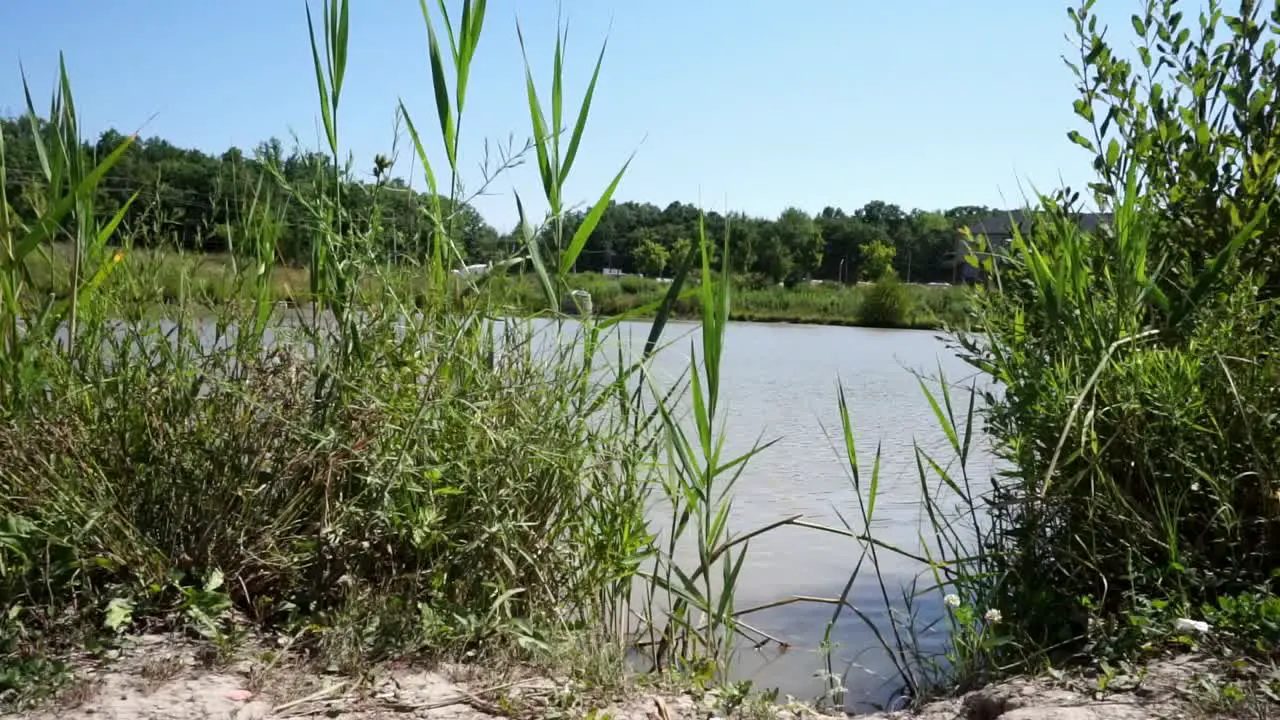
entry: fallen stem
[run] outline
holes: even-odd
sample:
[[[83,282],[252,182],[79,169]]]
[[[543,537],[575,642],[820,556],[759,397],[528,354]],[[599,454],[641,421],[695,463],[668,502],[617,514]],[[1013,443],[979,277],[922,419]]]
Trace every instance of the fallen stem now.
[[[282,704],[273,708],[272,714],[277,714],[289,709],[308,703],[325,699],[334,693],[343,689],[347,685],[347,681],[342,681],[321,690],[299,699]]]

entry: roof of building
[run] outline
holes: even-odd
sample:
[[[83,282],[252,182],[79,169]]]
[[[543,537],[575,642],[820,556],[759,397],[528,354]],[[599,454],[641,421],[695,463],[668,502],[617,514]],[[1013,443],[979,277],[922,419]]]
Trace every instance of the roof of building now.
[[[992,215],[968,226],[970,232],[975,236],[984,235],[988,237],[1008,237],[1013,235],[1012,229],[1016,223],[1020,233],[1027,233],[1030,229],[1030,223],[1035,214],[1022,210],[1013,210]],[[1100,224],[1108,222],[1112,219],[1112,213],[1076,213],[1081,229],[1088,231],[1096,230]]]

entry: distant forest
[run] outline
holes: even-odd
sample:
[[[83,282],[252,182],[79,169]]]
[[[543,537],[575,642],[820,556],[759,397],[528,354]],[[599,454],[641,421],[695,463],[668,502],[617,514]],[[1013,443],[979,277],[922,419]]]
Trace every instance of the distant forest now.
[[[111,217],[136,191],[139,195],[121,227],[136,243],[171,244],[193,251],[223,252],[233,249],[240,221],[255,200],[279,221],[281,254],[286,262],[304,258],[309,251],[311,213],[294,198],[314,196],[334,180],[330,157],[319,152],[285,151],[282,141],[270,138],[248,152],[234,147],[217,156],[176,146],[161,138],[140,139],[100,184],[96,206],[102,216]],[[942,211],[906,210],[889,202],[873,201],[851,211],[828,206],[815,216],[793,207],[772,219],[707,211],[704,222],[711,238],[721,239],[728,221],[735,270],[763,281],[792,283],[812,279],[850,282],[876,278],[889,268],[910,282],[948,282],[955,278],[953,255],[959,229],[997,211],[988,207],[962,206]],[[580,256],[578,272],[610,269],[657,276],[667,272],[696,236],[700,211],[696,206],[678,201],[662,208],[647,202],[612,202]],[[367,173],[349,172],[341,192],[348,220],[372,228],[377,251],[394,261],[424,256],[431,226],[423,212],[431,198],[388,174],[382,164]],[[0,118],[4,139],[6,196],[17,217],[31,217],[41,200],[35,189],[44,184],[39,153],[26,118]],[[505,234],[492,227],[474,208],[464,205],[450,210],[453,236],[459,240],[470,263],[507,257],[519,245],[514,230]],[[85,146],[89,153],[102,158],[126,138],[112,129]],[[586,210],[564,218],[569,234],[580,222]],[[293,192],[279,192],[282,180]]]

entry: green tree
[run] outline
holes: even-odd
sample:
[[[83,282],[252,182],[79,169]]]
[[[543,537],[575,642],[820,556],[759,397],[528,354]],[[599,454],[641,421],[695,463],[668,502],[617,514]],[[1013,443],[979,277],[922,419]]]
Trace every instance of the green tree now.
[[[800,209],[792,207],[785,210],[774,224],[773,229],[774,242],[780,247],[780,252],[785,253],[789,262],[781,276],[792,281],[812,277],[818,270],[821,265],[824,247],[822,235],[817,224],[812,217]]]
[[[913,282],[933,282],[947,280],[952,277],[950,259],[960,235],[952,222],[942,213],[917,210],[911,213],[908,225],[904,230],[907,239],[899,248],[905,247],[908,254],[904,263],[901,248],[895,265],[906,280]]]
[[[788,249],[775,234],[768,234],[760,243],[757,250],[757,271],[765,276],[774,283],[781,282],[793,272],[794,262]]]
[[[659,276],[667,266],[669,259],[669,251],[660,244],[651,239],[646,238],[637,245],[633,251],[636,269],[643,275],[652,276]]]
[[[868,274],[859,270],[863,246],[878,240],[897,249],[894,264],[912,280],[949,279],[952,275],[950,257],[956,229],[988,213],[988,209],[962,206],[941,213],[905,212],[895,204],[875,200],[852,212],[828,206],[816,218],[790,207],[775,219],[732,213],[703,212],[694,204],[674,201],[666,206],[626,201],[610,203],[575,264],[580,271],[599,271],[608,266],[639,272],[650,241],[666,249],[668,269],[684,257],[682,238],[696,237],[700,219],[718,254],[726,232],[730,238],[735,272],[778,282],[814,278],[847,280]],[[112,169],[99,188],[94,204],[105,220],[137,192],[141,193],[124,218],[123,228],[141,245],[172,244],[194,252],[231,250],[246,208],[270,206],[280,214],[280,250],[286,261],[297,261],[310,255],[313,217],[299,202],[284,203],[276,175],[301,196],[330,191],[335,175],[329,155],[289,147],[277,137],[212,154],[177,146],[162,137],[139,140]],[[418,262],[430,252],[435,235],[434,200],[396,175],[395,162],[385,153],[341,174],[346,221],[361,229],[369,250],[392,262]],[[468,262],[495,261],[518,251],[520,243],[512,234],[502,236],[469,204],[454,208],[447,200],[442,208],[447,232]],[[0,127],[6,139],[6,192],[16,214],[28,217],[37,198],[23,186],[41,175],[39,153],[27,129],[27,118],[0,118]],[[125,135],[109,128],[85,147],[101,156],[121,143]],[[563,221],[570,236],[585,220],[585,211],[568,212]]]
[[[859,247],[860,260],[859,268],[861,279],[879,281],[893,274],[893,262],[897,251],[892,245],[880,240],[873,240]]]
[[[675,240],[671,247],[670,258],[673,263],[678,264],[686,261],[689,257],[694,247],[692,241],[689,236],[681,236]]]

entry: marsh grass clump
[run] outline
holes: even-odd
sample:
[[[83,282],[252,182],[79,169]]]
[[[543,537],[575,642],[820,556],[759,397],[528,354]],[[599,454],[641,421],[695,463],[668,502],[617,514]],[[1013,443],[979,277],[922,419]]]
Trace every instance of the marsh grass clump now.
[[[876,327],[900,327],[913,315],[912,298],[899,279],[894,274],[887,274],[870,286],[863,298],[860,310],[860,318],[864,325]]]
[[[518,617],[534,626],[551,624],[558,607],[581,607],[613,569],[595,567],[592,558],[615,558],[582,523],[598,492],[620,501],[605,485],[614,468],[603,457],[625,458],[628,449],[594,433],[566,404],[562,389],[572,378],[508,345],[500,362],[477,367],[474,350],[455,347],[430,353],[436,381],[417,381],[425,369],[402,356],[386,356],[343,387],[348,399],[318,424],[311,418],[318,379],[310,365],[282,354],[234,369],[219,367],[227,352],[189,356],[182,365],[117,365],[105,387],[83,386],[73,396],[96,398],[90,408],[56,402],[7,423],[0,476],[8,489],[6,505],[40,527],[62,526],[44,540],[74,552],[67,562],[83,568],[76,582],[126,597],[140,618],[162,614],[178,601],[170,572],[194,573],[175,582],[200,584],[214,568],[232,581],[221,588],[235,607],[270,627],[339,612],[353,597],[386,606],[367,638],[375,644],[448,646],[515,629],[507,623]],[[66,587],[48,588],[48,571],[33,559],[35,575],[10,594],[38,605],[63,601]],[[189,348],[202,340],[192,335],[178,344]]]
[[[985,425],[1007,467],[984,497],[991,522],[980,536],[980,560],[952,571],[1003,614],[1008,640],[981,658],[988,667],[1026,667],[1046,662],[1135,660],[1180,647],[1274,659],[1274,640],[1263,602],[1249,602],[1251,620],[1224,619],[1245,598],[1274,598],[1280,511],[1275,459],[1280,448],[1276,304],[1275,219],[1280,152],[1272,128],[1277,107],[1275,23],[1262,20],[1258,3],[1242,2],[1234,16],[1214,4],[1202,13],[1196,37],[1174,3],[1149,3],[1133,18],[1143,70],[1116,56],[1086,2],[1070,12],[1081,49],[1075,68],[1081,96],[1075,107],[1089,130],[1069,137],[1092,153],[1100,177],[1090,188],[1113,221],[1088,233],[1074,222],[1080,196],[1068,190],[1042,199],[1038,223],[987,262],[991,287],[980,293],[973,334],[961,335],[958,345],[968,361],[1004,386],[986,398]],[[1179,629],[1200,622],[1234,627],[1211,640]]]
[[[549,112],[545,115],[532,74],[526,74],[533,156],[550,210],[542,223],[531,222],[519,197],[523,246],[511,265],[527,268],[542,307],[537,317],[505,318],[497,294],[484,291],[501,273],[475,279],[462,271],[455,209],[465,206],[456,160],[470,68],[485,22],[485,2],[464,2],[460,17],[422,2],[445,162],[433,162],[416,122],[401,103],[399,115],[429,185],[414,262],[388,263],[376,210],[387,166],[371,184],[361,185],[342,161],[340,106],[348,54],[349,3],[329,0],[307,14],[326,151],[309,155],[314,177],[306,181],[270,163],[223,232],[220,262],[133,249],[145,228],[121,225],[137,195],[105,218],[95,205],[97,184],[134,143],[130,137],[98,156],[81,140],[68,72],[63,69],[47,116],[29,102],[25,122],[44,169],[21,216],[0,196],[0,637],[0,691],[5,702],[28,700],[67,652],[133,631],[164,629],[202,636],[221,658],[249,631],[283,634],[288,645],[346,670],[399,655],[432,658],[512,654],[543,658],[591,638],[600,657],[615,659],[637,633],[663,637],[662,668],[724,663],[735,626],[731,593],[744,548],[726,526],[731,479],[746,460],[723,461],[716,429],[722,337],[730,312],[727,270],[714,272],[705,234],[674,265],[673,281],[631,312],[569,321],[560,312],[575,261],[626,170],[625,165],[570,234],[562,221],[569,208],[561,192],[579,149],[603,52],[573,123],[564,118],[563,35],[557,35]],[[687,436],[674,410],[681,388],[653,382],[645,371],[671,313],[696,293],[705,333],[691,373],[697,432]],[[696,520],[701,550],[697,567],[680,567],[659,544],[645,514],[655,500],[669,501],[673,517]],[[610,346],[617,323],[635,315],[654,317],[641,357]],[[307,257],[305,269],[281,267],[284,237],[312,239],[287,255]],[[349,213],[344,199],[357,190],[376,201],[370,217]],[[284,233],[285,207],[302,214],[303,232]],[[5,191],[4,139],[0,134],[0,194]],[[280,305],[281,277],[294,292]],[[642,614],[633,603],[637,594],[651,600]]]

